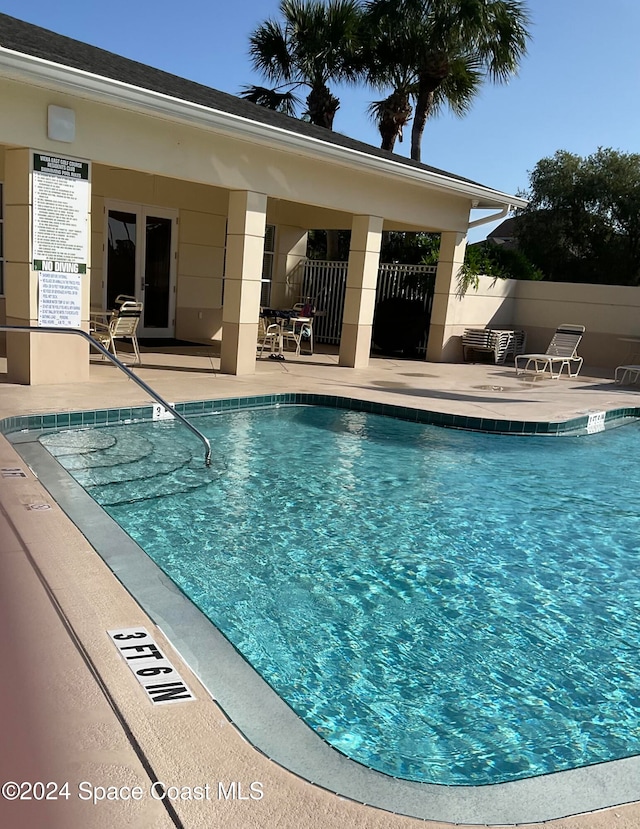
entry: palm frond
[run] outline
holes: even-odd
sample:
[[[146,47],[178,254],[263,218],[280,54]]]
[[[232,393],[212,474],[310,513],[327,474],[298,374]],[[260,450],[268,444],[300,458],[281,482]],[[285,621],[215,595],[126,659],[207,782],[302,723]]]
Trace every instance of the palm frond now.
[[[303,103],[292,91],[281,92],[276,89],[270,89],[265,87],[248,85],[243,87],[240,94],[242,98],[250,102],[269,109],[283,113],[292,117],[296,116],[298,107]]]
[[[485,77],[481,71],[479,62],[470,55],[451,61],[449,73],[434,93],[432,115],[438,115],[446,106],[457,116],[461,117],[469,112]]]
[[[320,0],[282,0],[279,8],[282,19],[281,23],[268,20],[254,32],[250,40],[250,53],[254,68],[273,81],[296,81],[315,86],[334,80],[355,80],[360,70],[358,66],[358,45],[361,32],[359,0],[329,0],[328,4]]]
[[[275,21],[268,20],[257,28],[250,38],[249,53],[253,68],[265,76],[268,80],[276,82],[283,81],[291,81],[293,68],[290,51],[284,29]]]
[[[495,82],[503,82],[516,73],[519,65],[526,53],[529,37],[528,28],[531,22],[526,5],[522,0],[461,0],[462,4],[459,36],[468,49],[473,49],[483,62],[488,77]]]

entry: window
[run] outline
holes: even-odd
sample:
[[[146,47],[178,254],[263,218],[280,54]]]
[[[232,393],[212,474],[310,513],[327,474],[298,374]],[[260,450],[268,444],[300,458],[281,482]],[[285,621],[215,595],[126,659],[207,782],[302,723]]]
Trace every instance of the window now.
[[[265,229],[264,251],[262,275],[262,287],[260,305],[266,307],[270,306],[271,285],[274,267],[275,247],[275,225],[267,225]]]
[[[0,182],[0,295],[4,295],[4,260],[3,237],[3,220],[4,216],[3,207],[3,186]]]
[[[260,304],[263,308],[270,306],[271,285],[274,267],[275,247],[275,225],[266,225],[265,229],[264,250],[261,283],[262,281]],[[226,244],[225,242],[223,273],[225,273],[226,265]],[[224,280],[223,282],[222,300],[224,297]],[[227,231],[225,229],[225,240]]]

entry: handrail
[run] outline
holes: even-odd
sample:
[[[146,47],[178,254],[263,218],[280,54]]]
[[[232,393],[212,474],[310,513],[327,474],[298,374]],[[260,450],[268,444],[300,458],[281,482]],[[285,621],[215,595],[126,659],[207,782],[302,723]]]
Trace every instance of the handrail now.
[[[211,448],[209,440],[181,414],[177,411],[157,393],[100,343],[83,330],[78,328],[45,326],[26,326],[0,325],[0,331],[15,332],[25,332],[60,333],[73,334],[81,336],[100,352],[107,357],[131,379],[135,381],[143,390],[181,422],[195,435],[200,439],[205,448],[205,466],[211,466]]]

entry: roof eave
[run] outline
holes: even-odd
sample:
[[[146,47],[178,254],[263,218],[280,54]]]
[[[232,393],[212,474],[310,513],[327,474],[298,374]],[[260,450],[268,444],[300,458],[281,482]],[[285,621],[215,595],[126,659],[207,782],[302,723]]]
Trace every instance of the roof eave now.
[[[369,155],[365,152],[323,141],[314,137],[301,135],[273,125],[266,124],[199,104],[60,64],[0,46],[0,69],[5,77],[37,85],[99,99],[120,107],[150,114],[211,130],[239,139],[258,143],[281,150],[285,148],[305,156],[327,160],[354,168],[367,169],[377,174],[407,179],[416,184],[470,199],[474,208],[485,209],[526,206],[526,200],[479,185],[451,178],[429,170],[407,165],[399,161]]]

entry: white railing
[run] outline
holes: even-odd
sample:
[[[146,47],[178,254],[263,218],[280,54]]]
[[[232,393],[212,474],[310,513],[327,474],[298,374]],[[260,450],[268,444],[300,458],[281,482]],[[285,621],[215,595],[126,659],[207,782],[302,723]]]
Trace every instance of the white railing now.
[[[310,301],[320,313],[314,321],[314,339],[318,342],[336,344],[340,343],[340,334],[342,323],[345,295],[348,263],[313,260],[308,260],[301,263],[302,274],[301,285],[302,301]]]
[[[432,288],[433,279],[429,280],[420,279],[421,276],[434,276],[436,272],[436,266],[426,265],[409,265],[392,263],[380,265],[379,271],[376,302],[393,297],[400,297],[412,300],[424,300],[428,294],[430,299],[433,293]],[[424,307],[430,312],[430,305]]]
[[[294,274],[294,281],[297,275],[300,281],[301,300],[311,302],[321,313],[314,322],[314,339],[322,343],[339,344],[343,315],[348,263],[331,261],[307,260],[300,264],[301,274]],[[423,301],[427,320],[430,316],[436,267],[428,265],[407,265],[386,263],[379,266],[376,296],[376,305],[382,300],[394,297]],[[426,339],[419,347],[419,351],[426,349]]]

